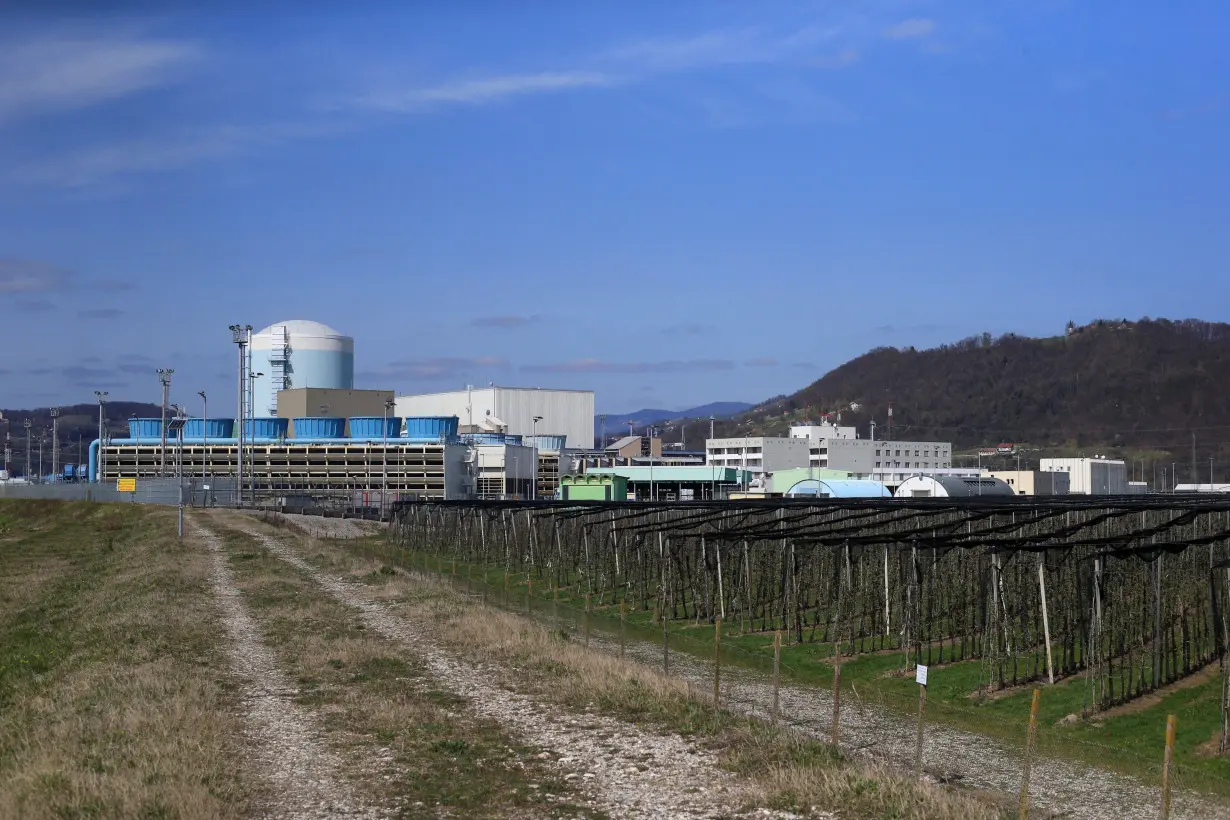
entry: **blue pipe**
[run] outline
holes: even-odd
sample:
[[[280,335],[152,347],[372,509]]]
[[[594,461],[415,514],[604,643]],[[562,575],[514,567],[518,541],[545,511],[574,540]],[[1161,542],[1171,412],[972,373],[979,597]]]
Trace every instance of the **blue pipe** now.
[[[398,437],[347,438],[316,437],[314,438],[270,438],[244,439],[244,443],[250,445],[265,445],[296,446],[302,444],[344,444],[348,443],[393,444],[408,444],[441,443],[438,439],[425,439]],[[98,455],[100,443],[96,438],[89,446],[88,470],[90,483],[98,483]],[[238,445],[238,438],[212,438],[195,437],[183,439],[183,445],[192,445],[201,444]],[[162,445],[161,437],[156,438],[114,439],[110,442],[112,446]],[[178,438],[167,438],[168,447],[179,445]],[[455,438],[442,443],[456,444]]]

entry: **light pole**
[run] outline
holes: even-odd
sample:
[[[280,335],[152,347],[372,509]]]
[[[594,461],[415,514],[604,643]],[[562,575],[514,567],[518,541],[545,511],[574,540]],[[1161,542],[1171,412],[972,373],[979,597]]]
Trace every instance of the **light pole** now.
[[[169,392],[171,380],[174,370],[159,368],[157,373],[161,386],[161,449],[159,475],[165,477],[166,469],[166,429]]]
[[[206,390],[198,391],[198,395],[202,398],[203,405],[202,418],[202,467],[201,474],[203,501],[202,506],[208,506],[208,491],[206,488],[206,463],[208,459],[208,446],[207,435],[208,425],[207,398]]]
[[[183,449],[184,439],[183,430],[186,419],[183,409],[177,406],[173,406],[175,414],[170,423],[170,430],[176,434],[178,444],[176,462],[176,475],[178,486],[178,538],[182,541],[184,528],[184,501],[183,478]]]
[[[32,435],[31,432],[32,424],[30,420],[26,418],[23,425],[26,432],[27,444],[26,448],[25,471],[26,482],[30,482],[31,476]]]
[[[244,430],[245,420],[246,366],[245,349],[252,326],[234,324],[229,326],[233,341],[237,346],[238,353],[237,392],[238,408],[237,412],[236,453],[236,471],[235,498],[237,507],[242,505],[243,475],[244,463],[243,454],[245,434]]]
[[[58,418],[60,411],[58,407],[51,407],[50,412],[52,420],[52,479],[53,483],[59,481],[59,456],[58,433]]]
[[[649,467],[650,483],[650,501],[656,501],[656,489],[654,481],[654,465],[653,442],[657,435],[657,426],[651,426],[648,431],[649,435],[649,457],[650,463]]]
[[[44,430],[40,432],[39,449],[39,484],[43,483],[45,477],[44,470],[43,451],[46,438],[46,431]]]
[[[254,384],[257,379],[264,376],[264,372],[249,373],[249,410],[253,423],[253,433],[249,447],[248,470],[250,481],[250,498],[254,506],[256,501],[256,479],[254,465],[255,420],[254,409]]]
[[[381,521],[384,517],[385,507],[385,501],[387,494],[387,454],[388,420],[389,413],[394,407],[394,400],[390,398],[385,400],[383,404],[382,435],[382,488],[380,510]]]
[[[536,429],[538,424],[544,417],[536,415],[532,418],[533,444],[533,461],[532,500],[537,500],[537,496],[539,468],[538,461],[538,445]]]

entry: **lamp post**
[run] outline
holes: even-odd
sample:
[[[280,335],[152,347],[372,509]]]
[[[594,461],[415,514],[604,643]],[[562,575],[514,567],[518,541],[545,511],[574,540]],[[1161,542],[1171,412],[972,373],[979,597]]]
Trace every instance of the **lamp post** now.
[[[31,432],[32,424],[30,420],[26,418],[23,425],[26,432],[27,444],[26,448],[25,471],[26,482],[30,482],[31,476],[32,437]]]
[[[256,380],[264,376],[264,372],[249,372],[249,410],[253,424],[252,436],[249,445],[248,472],[250,480],[250,498],[254,506],[256,501],[256,479],[254,465],[255,420],[254,409],[254,385]]]
[[[388,421],[389,412],[394,408],[394,400],[391,398],[385,400],[383,404],[382,431],[382,488],[380,508],[380,516],[382,521],[384,519],[385,507],[385,501],[387,494],[387,455]]]
[[[245,420],[246,366],[245,349],[252,329],[250,325],[231,324],[228,329],[232,332],[232,340],[237,346],[238,355],[237,388],[238,409],[236,422],[238,426],[236,434],[236,473],[235,498],[237,507],[242,505],[243,472],[244,464],[243,454],[245,434],[244,430]]]
[[[165,476],[166,468],[166,429],[169,392],[171,380],[174,370],[159,368],[157,372],[161,386],[161,441],[160,476]]]
[[[649,437],[649,454],[650,498],[651,501],[656,501],[656,489],[654,481],[654,465],[653,442],[657,435],[658,429],[656,426],[652,426],[648,429]]]
[[[101,483],[103,479],[104,471],[103,467],[105,454],[104,443],[104,431],[105,425],[104,408],[109,392],[95,390],[94,393],[97,399],[99,406],[99,423],[98,428],[99,450],[97,462],[98,473],[96,480]]]
[[[183,430],[186,417],[182,408],[173,406],[175,414],[170,423],[170,431],[176,434],[178,444],[175,471],[178,487],[178,538],[182,541],[184,528],[184,501],[183,478],[183,449],[184,439]],[[166,429],[164,424],[164,438]]]
[[[59,456],[58,433],[58,418],[60,411],[58,407],[51,407],[50,412],[52,420],[52,478],[53,484],[59,480]]]
[[[198,391],[198,395],[202,398],[203,405],[202,416],[202,466],[201,473],[203,500],[202,506],[208,506],[208,491],[206,488],[206,463],[209,456],[207,434],[208,426],[207,397],[206,390]]]
[[[44,430],[40,432],[39,449],[39,482],[40,484],[44,482],[45,475],[44,470],[43,451],[46,438],[46,431]]]
[[[538,424],[544,417],[536,415],[532,418],[533,444],[533,473],[531,495],[532,500],[537,500],[538,480],[539,469],[538,460],[538,445],[536,429]]]

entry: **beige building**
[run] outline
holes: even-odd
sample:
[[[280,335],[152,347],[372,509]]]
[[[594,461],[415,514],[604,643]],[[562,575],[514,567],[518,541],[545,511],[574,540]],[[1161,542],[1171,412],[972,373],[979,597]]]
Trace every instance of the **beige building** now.
[[[314,417],[319,416],[348,418],[362,416],[379,417],[385,414],[396,415],[392,410],[386,411],[385,403],[394,399],[394,391],[380,390],[361,390],[326,388],[300,388],[277,391],[277,414],[279,418],[291,419],[290,436],[294,437],[293,419],[297,417]],[[344,434],[349,435],[348,428]]]
[[[987,474],[992,477],[1000,479],[1009,485],[1017,495],[1035,496],[1066,495],[1070,493],[1070,475],[1065,472],[1054,472],[1026,470],[1019,471],[992,471]]]

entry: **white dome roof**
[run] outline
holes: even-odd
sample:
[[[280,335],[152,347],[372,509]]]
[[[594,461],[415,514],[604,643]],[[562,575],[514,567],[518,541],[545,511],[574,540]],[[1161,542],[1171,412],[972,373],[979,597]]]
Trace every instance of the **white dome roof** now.
[[[288,320],[275,323],[260,331],[255,335],[266,336],[271,335],[274,327],[285,327],[290,335],[320,336],[349,338],[340,332],[324,324],[309,320]]]

